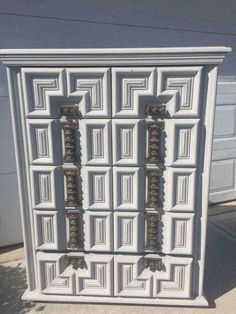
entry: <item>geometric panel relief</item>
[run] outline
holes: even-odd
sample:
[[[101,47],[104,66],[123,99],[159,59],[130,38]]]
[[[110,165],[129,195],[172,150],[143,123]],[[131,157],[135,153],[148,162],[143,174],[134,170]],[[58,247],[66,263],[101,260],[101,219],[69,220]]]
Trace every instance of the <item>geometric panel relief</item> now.
[[[164,192],[165,198],[164,207],[165,211],[195,211],[195,201],[196,195],[198,191],[195,189],[196,181],[195,176],[196,178],[196,169],[186,168],[182,168],[178,169],[168,168],[164,173],[164,182],[165,180],[164,188]]]
[[[110,116],[110,106],[111,102],[110,97],[110,68],[72,68],[66,70],[67,74],[67,79],[68,93],[68,97],[75,96],[80,98],[79,106],[82,116],[92,118],[102,118],[100,117],[109,118]]]
[[[113,288],[112,284],[113,280],[113,256],[105,255],[89,254],[85,256],[86,267],[83,269],[78,269],[78,273],[76,275],[76,287],[77,291],[76,294],[83,295],[90,295],[111,296],[113,293]]]
[[[56,103],[56,98],[62,96],[64,95],[63,76],[63,69],[47,68],[21,68],[22,76],[23,92],[26,116],[31,117],[42,117],[47,118],[54,117],[58,116],[58,106]],[[55,97],[54,104],[53,101],[53,97]]]
[[[198,125],[199,119],[190,119],[186,120],[182,119],[167,120],[165,124],[165,131],[167,136],[166,141],[166,148],[167,148],[165,164],[167,166],[192,166],[190,167],[196,166],[198,153],[197,149],[198,139]]]
[[[202,71],[202,67],[160,67],[157,69],[158,73],[158,83],[157,100],[159,96],[166,105],[166,109],[170,116],[171,117],[181,117],[185,118],[198,117],[199,115],[200,99],[200,87]]]
[[[32,205],[34,209],[60,209],[64,207],[63,192],[63,188],[62,171],[61,167],[45,166],[31,166],[32,194]]]
[[[166,254],[192,254],[193,246],[193,242],[194,224],[193,226],[194,218],[194,213],[175,213],[167,212],[162,216],[163,230],[163,241],[162,252]]]
[[[141,120],[135,119],[128,119],[127,121],[124,119],[112,119],[113,155],[113,165],[136,165],[145,163],[145,145],[144,147],[145,139],[145,130],[144,126],[141,130]]]
[[[36,245],[36,249],[43,250],[54,250],[65,249],[65,236],[64,232],[65,228],[65,221],[63,213],[52,211],[34,211],[35,215],[35,233]]]
[[[144,209],[144,197],[145,187],[140,184],[140,182],[143,182],[141,175],[143,178],[143,173],[140,168],[136,167],[113,167],[113,176],[114,182],[113,186],[114,208],[116,210],[139,210],[139,211]]]
[[[54,145],[61,142],[60,134],[60,130],[58,121],[49,119],[45,120],[39,119],[27,119],[28,144],[29,150],[30,160],[32,164],[51,164],[56,163],[61,161],[62,152],[61,151],[61,145]]]
[[[92,212],[86,211],[84,215],[85,231],[85,250],[88,251],[111,251],[113,246],[112,241],[113,236],[112,236],[111,232],[112,224],[112,220],[111,213],[109,212]]]
[[[39,277],[39,288],[42,293],[47,294],[83,295],[93,295],[110,296],[113,294],[112,283],[112,272],[113,256],[90,254],[86,255],[79,253],[71,253],[67,254],[55,253],[46,253],[38,252],[37,254]],[[84,264],[76,267],[69,262],[72,259],[76,260],[77,258],[84,259]]]
[[[82,180],[83,202],[83,207],[90,210],[94,209],[98,210],[99,209],[103,210],[104,209],[111,210],[111,167],[82,167],[81,172]]]
[[[82,165],[109,165],[111,161],[111,129],[110,120],[105,120],[86,119],[81,121],[80,125],[81,125],[80,133],[81,135],[82,161]]]
[[[154,96],[156,92],[154,86],[155,79],[156,73],[155,68],[140,68],[142,67],[129,68],[112,68],[112,101],[113,117],[121,117],[125,118],[145,116],[145,107],[147,99],[147,96]]]
[[[143,268],[143,258],[140,258],[140,256],[126,256],[118,255],[114,257],[114,276],[115,280],[114,287],[114,295],[121,297],[152,297],[152,273],[148,270]]]
[[[191,282],[192,262],[192,258],[175,257],[167,256],[163,259],[163,263],[165,267],[165,271],[155,272],[153,274],[153,297],[160,298],[191,298]]]
[[[115,212],[114,213],[114,248],[115,252],[138,252],[143,251],[143,247],[141,247],[142,233],[143,228],[142,227],[140,219],[140,213]]]

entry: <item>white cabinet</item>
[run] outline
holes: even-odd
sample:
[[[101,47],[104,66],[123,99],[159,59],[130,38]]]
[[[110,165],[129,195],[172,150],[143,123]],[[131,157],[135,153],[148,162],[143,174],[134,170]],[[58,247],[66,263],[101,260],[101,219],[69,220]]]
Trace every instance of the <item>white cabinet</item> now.
[[[28,288],[22,298],[29,300],[77,302],[93,302],[183,305],[208,305],[203,293],[203,281],[210,163],[216,86],[218,65],[230,49],[223,47],[207,48],[67,50],[1,50],[0,55],[7,66],[15,142],[27,263]]]

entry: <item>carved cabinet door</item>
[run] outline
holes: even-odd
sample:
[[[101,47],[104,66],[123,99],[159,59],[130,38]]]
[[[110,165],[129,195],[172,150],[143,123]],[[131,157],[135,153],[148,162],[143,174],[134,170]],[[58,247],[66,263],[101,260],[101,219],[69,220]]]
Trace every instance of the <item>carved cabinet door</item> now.
[[[201,67],[162,68],[146,67],[117,67],[112,68],[22,68],[22,77],[24,96],[24,113],[26,117],[27,150],[30,165],[29,169],[31,201],[35,225],[35,245],[38,252],[37,257],[40,291],[45,294],[97,295],[127,297],[178,298],[188,298],[191,294],[190,280],[192,269],[193,240],[195,219],[195,188],[197,175],[199,131],[199,98]],[[177,254],[177,257],[167,256]]]

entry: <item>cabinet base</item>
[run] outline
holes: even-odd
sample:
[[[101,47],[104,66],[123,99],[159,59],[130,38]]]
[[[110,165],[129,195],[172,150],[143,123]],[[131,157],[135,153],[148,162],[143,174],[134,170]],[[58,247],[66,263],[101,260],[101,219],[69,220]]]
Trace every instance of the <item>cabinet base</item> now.
[[[191,300],[189,299],[160,299],[140,298],[142,297],[137,298],[113,297],[89,296],[82,296],[60,295],[50,295],[42,294],[36,291],[30,291],[26,290],[22,297],[22,300],[31,301],[46,302],[81,303],[100,303],[107,304],[105,303],[121,304],[152,305],[180,306],[193,307],[208,307],[208,302],[204,296]]]

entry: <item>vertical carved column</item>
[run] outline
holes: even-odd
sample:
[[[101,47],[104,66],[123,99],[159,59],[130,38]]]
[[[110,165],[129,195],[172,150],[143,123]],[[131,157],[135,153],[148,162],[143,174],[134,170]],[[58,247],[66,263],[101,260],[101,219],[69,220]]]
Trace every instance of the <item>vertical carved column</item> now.
[[[64,162],[75,162],[77,161],[76,142],[76,131],[78,128],[78,122],[72,120],[62,121],[62,127],[64,134],[64,156],[63,158]]]
[[[160,245],[158,241],[158,233],[160,218],[160,214],[155,212],[153,213],[147,213],[146,211],[145,215],[146,225],[146,241],[145,245],[146,249],[153,250],[151,251],[156,251],[160,249]]]
[[[147,163],[154,164],[159,163],[162,161],[161,150],[161,133],[164,128],[164,122],[149,122],[147,125],[147,129],[149,133],[148,150],[148,152]]]
[[[162,206],[162,203],[160,197],[160,179],[162,175],[162,170],[158,168],[153,168],[155,169],[146,169],[146,175],[148,179],[148,189],[147,194],[148,192],[146,206],[148,208],[157,208]]]
[[[79,229],[81,224],[80,219],[82,219],[82,213],[81,213],[77,211],[67,211],[67,216],[69,220],[69,240],[67,244],[69,248],[74,249],[78,249],[83,247],[83,242],[80,238],[79,233],[80,235]]]
[[[81,206],[81,200],[78,195],[78,180],[77,176],[81,173],[80,172],[78,168],[74,169],[64,169],[64,174],[66,178],[66,192],[67,196],[65,204],[68,207],[76,207]]]

